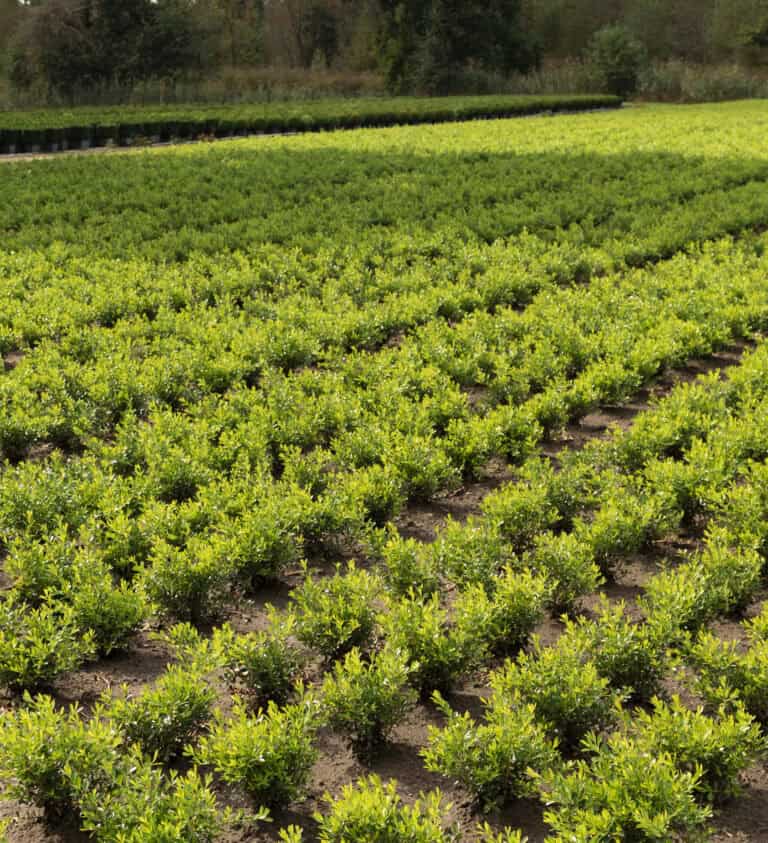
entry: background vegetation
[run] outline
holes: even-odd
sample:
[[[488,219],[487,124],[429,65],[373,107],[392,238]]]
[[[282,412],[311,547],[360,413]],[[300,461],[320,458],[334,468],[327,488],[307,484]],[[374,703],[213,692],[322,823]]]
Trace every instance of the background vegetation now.
[[[480,3],[475,0],[139,0],[0,0],[0,105],[247,100],[332,94],[421,93],[564,93],[603,90],[673,100],[721,99],[766,94],[768,83],[768,0],[494,0]]]

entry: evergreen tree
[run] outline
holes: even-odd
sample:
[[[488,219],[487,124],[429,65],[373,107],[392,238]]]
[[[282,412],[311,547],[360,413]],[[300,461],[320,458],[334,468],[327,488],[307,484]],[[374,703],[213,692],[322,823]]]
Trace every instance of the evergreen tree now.
[[[392,90],[403,90],[415,86],[435,91],[450,87],[451,82],[460,80],[462,72],[470,67],[492,72],[507,73],[512,70],[527,71],[537,64],[538,52],[529,32],[524,30],[521,0],[415,0],[384,0],[383,53],[388,82]]]

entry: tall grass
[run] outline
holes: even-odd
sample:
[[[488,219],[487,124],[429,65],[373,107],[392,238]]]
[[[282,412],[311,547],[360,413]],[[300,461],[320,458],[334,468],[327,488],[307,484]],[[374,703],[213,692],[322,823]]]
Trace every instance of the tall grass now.
[[[697,65],[677,60],[653,63],[642,75],[638,94],[639,98],[651,101],[685,102],[691,103],[768,97],[768,71],[745,68],[737,64],[709,65]]]
[[[386,94],[383,78],[377,74],[347,71],[267,67],[228,67],[205,79],[158,79],[127,86],[110,85],[78,92],[65,102],[45,90],[35,89],[23,93],[13,90],[2,74],[0,62],[0,109],[25,107],[85,105],[106,106],[127,104],[138,105],[244,103],[317,99],[327,97],[368,97]],[[768,98],[768,69],[756,70],[737,64],[697,65],[678,60],[652,63],[643,73],[637,96],[640,100],[674,102],[703,102],[750,98]],[[470,70],[457,74],[454,94],[516,94],[527,95],[601,93],[600,76],[589,62],[578,60],[548,61],[538,70],[528,74],[505,76]]]
[[[153,79],[128,86],[111,84],[81,90],[64,100],[52,92],[33,88],[26,92],[12,91],[6,81],[0,78],[0,108],[5,100],[6,107],[68,106],[159,105],[179,103],[190,104],[254,103],[291,100],[305,100],[329,97],[371,97],[385,93],[383,79],[375,74],[325,70],[320,71],[290,68],[248,67],[226,67],[210,77],[197,79]]]
[[[641,74],[637,98],[642,100],[689,103],[755,98],[768,98],[768,69],[749,68],[736,63],[711,65],[694,64],[680,60],[654,61]],[[518,73],[506,78],[480,73],[468,73],[460,78],[466,93],[502,93],[538,95],[547,94],[602,93],[602,85],[600,75],[592,64],[578,59],[545,63],[540,70],[524,75]]]
[[[545,63],[539,70],[526,74],[514,74],[506,80],[506,91],[512,93],[536,95],[541,94],[601,93],[601,82],[600,77],[593,65],[588,62],[572,59]]]

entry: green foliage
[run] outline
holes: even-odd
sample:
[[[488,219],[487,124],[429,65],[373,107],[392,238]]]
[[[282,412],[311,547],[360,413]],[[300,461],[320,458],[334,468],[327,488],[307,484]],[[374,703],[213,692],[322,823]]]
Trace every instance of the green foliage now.
[[[132,839],[211,837],[220,819],[206,781],[175,777],[157,765],[189,745],[192,759],[209,766],[225,793],[234,783],[282,806],[303,792],[316,751],[315,731],[325,716],[363,752],[382,739],[422,691],[453,688],[478,663],[510,650],[517,658],[495,673],[484,720],[453,713],[434,741],[434,761],[489,806],[530,791],[529,766],[543,773],[558,762],[556,745],[591,768],[590,751],[629,759],[615,797],[597,795],[572,823],[577,839],[687,838],[686,799],[719,799],[758,748],[746,711],[765,721],[764,622],[750,624],[745,647],[712,646],[694,634],[708,622],[750,606],[763,584],[766,549],[765,459],[768,454],[768,353],[763,342],[724,378],[708,376],[641,413],[629,430],[615,429],[573,449],[545,441],[585,412],[622,399],[666,370],[766,331],[767,237],[746,231],[766,220],[768,166],[761,147],[765,106],[740,104],[716,109],[632,109],[614,117],[584,115],[556,124],[543,120],[374,133],[317,138],[275,139],[254,155],[252,142],[103,159],[66,157],[50,165],[9,166],[1,182],[0,406],[11,453],[0,482],[0,540],[5,558],[0,645],[3,682],[16,687],[51,681],[89,655],[124,648],[151,613],[193,620],[165,636],[178,663],[156,687],[95,711],[121,742],[103,757],[104,785],[62,779],[63,797],[96,830]],[[681,522],[705,533],[701,549],[649,579],[637,622],[621,605],[567,626],[558,643],[516,654],[548,608],[574,610],[606,573],[655,542],[669,547]],[[649,700],[691,639],[690,659],[709,714],[658,708],[652,723],[623,724],[619,702]],[[221,712],[209,731],[211,673],[244,694],[231,718]],[[666,795],[638,796],[640,752],[659,761]],[[294,577],[303,557],[325,572],[328,560],[355,554],[376,567]],[[415,118],[482,114],[437,102],[413,105]],[[207,629],[222,607],[255,633]],[[591,732],[606,736],[615,725],[632,746],[579,744]],[[310,703],[297,683],[305,667],[326,696]],[[264,611],[265,598],[292,588],[285,613]],[[450,512],[432,544],[398,537],[423,533]],[[403,510],[406,498],[435,497],[434,502]],[[479,509],[476,494],[504,482]],[[701,245],[727,231],[747,234]],[[479,485],[456,490],[473,475]]]
[[[710,633],[702,632],[691,646],[688,655],[690,662],[697,672],[696,689],[711,707],[741,705],[762,725],[768,724],[768,641],[757,639],[743,654],[735,642],[725,642]]]
[[[390,461],[403,481],[405,494],[409,500],[425,500],[430,498],[440,490],[458,484],[458,474],[447,455],[432,438],[414,435],[408,436],[397,434],[390,440],[388,455]]]
[[[79,628],[93,633],[98,654],[105,655],[126,648],[131,637],[149,614],[144,595],[124,582],[115,583],[112,572],[101,558],[77,547],[66,529],[61,529],[45,542],[13,540],[7,571],[14,580],[14,595],[33,604],[54,598],[71,606]]]
[[[479,839],[480,843],[527,843],[528,838],[523,836],[521,832],[506,828],[500,832],[495,831],[488,823],[484,823],[477,828],[480,835]]]
[[[634,699],[646,701],[661,691],[661,684],[672,664],[670,646],[675,636],[675,628],[665,629],[657,625],[633,621],[628,617],[624,602],[612,606],[604,599],[599,616],[594,622],[587,622],[581,619],[575,624],[569,623],[566,633],[573,641],[573,646],[580,648],[594,664],[599,674],[610,681],[612,687],[628,692]]]
[[[623,694],[610,688],[609,680],[601,675],[597,667],[577,643],[566,638],[553,647],[543,649],[535,639],[532,654],[521,653],[514,662],[508,661],[503,668],[491,676],[492,704],[532,706],[540,722],[567,748],[576,748],[586,734],[593,730],[598,731],[614,722],[616,715],[616,705],[623,699]]]
[[[462,618],[454,625],[449,624],[447,612],[441,608],[438,594],[427,598],[413,592],[397,602],[389,603],[380,617],[379,622],[388,645],[405,653],[412,668],[411,680],[422,694],[437,690],[448,692],[462,675],[481,660],[483,655],[483,639],[476,628]]]
[[[732,100],[740,100],[766,96],[765,82],[751,67],[733,63],[703,64],[677,59],[656,62],[646,68],[641,77],[640,93],[644,99],[657,102],[694,103],[710,103]]]
[[[376,603],[382,587],[378,578],[350,564],[344,573],[340,568],[333,577],[326,579],[316,579],[307,574],[303,584],[292,592],[291,597],[296,615],[296,635],[302,642],[316,650],[328,660],[337,659],[353,648],[369,645],[373,634],[376,616]]]
[[[554,609],[564,611],[573,610],[579,598],[595,592],[605,579],[594,559],[591,546],[572,533],[555,534],[544,532],[534,538],[534,547],[524,559],[531,569],[548,577],[552,585],[551,603]]]
[[[759,555],[749,548],[734,548],[731,536],[726,532],[715,530],[710,533],[706,547],[697,557],[673,570],[665,570],[649,582],[643,601],[646,612],[653,621],[663,627],[696,630],[714,617],[742,610],[754,596],[761,583],[763,562]]]
[[[461,585],[476,584],[490,585],[505,562],[511,555],[511,551],[497,527],[486,520],[470,518],[464,524],[448,519],[439,531],[432,549],[433,563],[439,573]]]
[[[398,472],[390,466],[373,465],[359,470],[348,481],[348,492],[352,500],[358,502],[368,519],[378,526],[383,526],[401,511],[406,501],[406,496],[402,480]]]
[[[292,640],[295,629],[295,617],[288,614],[279,614],[270,608],[268,629],[238,636],[227,626],[216,629],[213,637],[214,647],[221,652],[221,660],[228,680],[261,702],[272,700],[279,704],[286,703],[292,694],[299,679],[307,657]]]
[[[337,798],[326,795],[325,799],[328,809],[326,813],[316,812],[315,818],[319,826],[318,830],[319,840],[323,843],[451,843],[459,840],[458,828],[445,828],[445,816],[450,807],[443,799],[439,790],[423,795],[412,805],[405,805],[397,792],[396,782],[390,781],[386,785],[375,775],[360,780],[354,785],[345,785]],[[281,838],[285,841],[293,841],[292,837],[288,835]]]
[[[115,4],[107,0],[97,0],[89,14],[85,9],[63,5],[38,8],[18,34],[12,66],[14,82],[21,87],[29,86],[39,78],[52,89],[65,96],[72,96],[78,88],[94,88],[109,82],[125,83],[167,74],[172,75],[191,69],[200,58],[199,52],[204,49],[204,31],[200,16],[182,4],[170,3],[158,7],[145,0],[131,0],[127,3]],[[112,54],[105,45],[111,45],[117,52]],[[56,22],[65,24],[59,29]]]
[[[184,666],[172,666],[158,681],[155,686],[134,697],[129,695],[127,687],[123,687],[121,693],[113,699],[109,694],[103,698],[106,715],[124,737],[129,744],[138,744],[145,755],[167,761],[179,755],[186,745],[193,743],[210,718],[216,694],[203,675],[191,672]]]
[[[167,646],[178,663],[190,672],[204,674],[220,668],[222,647],[218,645],[221,639],[226,643],[231,639],[231,629],[228,625],[215,629],[212,638],[203,637],[198,629],[188,623],[179,623],[160,633],[156,633],[152,636]]]
[[[490,595],[482,585],[471,586],[461,593],[455,602],[456,626],[468,638],[473,636],[479,645],[497,654],[513,653],[525,644],[535,628],[544,618],[551,591],[550,583],[546,577],[534,574],[527,570],[517,572],[508,566],[493,582],[493,590]]]
[[[65,712],[57,710],[53,699],[46,696],[31,697],[25,694],[24,706],[15,712],[6,712],[0,720],[0,779],[4,786],[4,792],[12,798],[38,806],[51,818],[59,818],[78,812],[80,795],[90,791],[101,792],[112,785],[112,778],[122,737],[111,724],[96,717],[86,723],[75,706]]]
[[[377,748],[414,705],[415,695],[409,684],[415,665],[409,664],[406,654],[391,645],[371,655],[366,662],[356,647],[342,661],[335,664],[332,672],[326,675],[322,684],[322,704],[328,723],[336,730],[345,735],[357,752],[365,757]]]
[[[156,544],[150,563],[140,571],[140,583],[150,599],[164,612],[179,620],[201,623],[217,616],[228,591],[231,576],[227,566],[217,552],[217,546],[198,542],[186,548],[176,547],[162,540]]]
[[[461,84],[461,71],[473,65],[504,73],[514,69],[527,71],[537,64],[536,45],[522,26],[520,0],[497,1],[491,4],[469,3],[460,4],[446,0],[432,0],[426,3],[413,0],[401,4],[388,0],[381,5],[384,13],[382,49],[388,86],[391,90],[401,93],[415,84],[431,93],[449,90]]]
[[[663,535],[675,526],[680,517],[675,511],[670,512],[668,500],[662,495],[644,494],[633,489],[620,486],[606,496],[604,503],[589,522],[578,521],[574,533],[591,549],[594,560],[604,573],[610,573],[621,560],[643,549],[650,541]]]
[[[737,795],[739,791],[738,776],[765,752],[766,742],[757,723],[739,704],[730,714],[722,709],[713,717],[705,716],[700,708],[694,711],[685,707],[676,696],[668,703],[658,699],[653,700],[653,712],[637,710],[634,722],[629,725],[637,740],[652,756],[668,755],[680,770],[700,774],[695,787],[698,798],[710,803],[723,801]]]
[[[145,840],[152,840],[161,843],[213,843],[240,817],[230,809],[220,810],[209,780],[201,778],[194,768],[182,776],[173,771],[167,777],[157,768],[148,763],[139,755],[129,753],[114,772],[112,780],[113,787],[106,791],[83,791],[80,798],[83,828],[103,843],[138,843]],[[253,819],[267,819],[267,813],[262,808]]]
[[[590,755],[589,759],[570,762],[563,771],[555,771],[543,777],[543,794],[550,809],[545,812],[545,820],[554,833],[550,839],[555,843],[570,841],[585,843],[599,839],[616,839],[660,843],[678,838],[689,840],[704,839],[703,826],[712,814],[710,808],[699,806],[696,801],[697,787],[703,771],[698,767],[692,772],[681,772],[670,755],[665,753],[650,754],[647,749],[622,733],[615,733],[604,742],[594,737],[585,743],[585,749]]]
[[[61,590],[64,599],[71,603],[79,627],[92,633],[98,654],[105,655],[128,648],[131,637],[137,632],[150,612],[143,591],[132,588],[126,581],[114,585],[112,575],[105,565],[86,558],[78,561]]]
[[[57,451],[42,464],[27,461],[5,471],[3,484],[0,490],[0,539],[5,544],[20,536],[29,539],[43,539],[54,533],[60,537],[65,528],[72,532],[84,522],[100,493],[98,472],[91,460],[85,460],[73,466],[67,465]],[[41,374],[41,379],[45,382],[46,376]]]
[[[766,604],[758,615],[750,620],[745,622],[745,627],[750,640],[754,643],[760,643],[768,640],[768,604]]]
[[[540,723],[534,705],[511,705],[500,699],[487,709],[486,722],[477,725],[468,713],[461,714],[455,713],[436,692],[433,699],[448,720],[445,728],[430,727],[428,747],[422,752],[427,769],[460,782],[486,811],[510,799],[527,796],[535,791],[531,771],[544,772],[558,763],[557,742],[552,740]]]
[[[647,59],[646,49],[630,31],[621,25],[610,25],[601,29],[594,34],[588,47],[589,56],[601,75],[606,91],[624,98],[637,90],[640,74]]]
[[[405,596],[412,590],[427,596],[436,592],[439,586],[438,572],[431,556],[426,548],[420,543],[412,539],[403,539],[393,531],[388,538],[382,550],[383,562],[381,574],[389,590],[399,596]]]
[[[221,548],[222,554],[237,574],[250,588],[255,589],[264,582],[273,581],[290,565],[298,563],[302,548],[301,533],[294,513],[306,504],[306,497],[300,492],[294,492],[265,503],[255,511],[247,512],[231,524]]]
[[[34,540],[27,536],[14,538],[10,543],[4,565],[5,572],[12,582],[16,593],[20,598],[31,603],[37,603],[48,590],[60,587],[63,578],[68,577],[76,555],[76,551],[70,538],[68,529],[62,526],[44,541]]]
[[[94,634],[81,628],[74,607],[50,599],[36,609],[7,600],[0,602],[0,683],[15,691],[36,689],[49,684],[59,675],[79,667],[82,663],[95,655],[96,648]]]
[[[489,523],[495,527],[512,547],[518,553],[528,548],[536,536],[543,531],[552,527],[559,520],[559,514],[549,499],[548,488],[544,483],[529,486],[514,484],[510,484],[484,498],[481,509]]]
[[[227,136],[234,132],[313,131],[370,126],[447,121],[492,115],[510,117],[546,112],[618,107],[620,101],[613,96],[577,93],[568,94],[469,96],[392,98],[377,96],[362,97],[326,96],[316,99],[301,97],[294,101],[265,100],[248,103],[239,98],[236,103],[187,106],[170,103],[155,106],[122,104],[110,107],[85,107],[4,113],[0,128],[0,147],[12,142],[21,151],[45,142],[52,132],[57,143],[103,143],[107,140],[124,143],[154,135],[169,138],[198,137],[204,133]],[[4,419],[10,458],[17,458],[38,435],[38,431],[21,412]],[[317,351],[316,347],[302,342],[300,336],[277,346],[275,353],[265,355],[265,361],[275,365],[306,362],[308,352]],[[101,303],[106,322],[114,321],[114,314],[120,312],[120,303],[111,298]]]
[[[284,807],[303,795],[317,754],[314,742],[318,721],[318,706],[311,697],[304,697],[299,702],[281,709],[272,701],[265,710],[259,710],[255,715],[248,712],[244,704],[237,701],[229,717],[216,710],[209,734],[202,737],[197,746],[189,749],[190,757],[198,764],[210,765],[228,784],[241,785],[257,802],[272,807]]]

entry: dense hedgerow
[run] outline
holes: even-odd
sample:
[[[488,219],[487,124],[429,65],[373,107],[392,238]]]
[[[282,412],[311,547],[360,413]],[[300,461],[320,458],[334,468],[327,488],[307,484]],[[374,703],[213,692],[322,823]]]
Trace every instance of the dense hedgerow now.
[[[299,106],[289,103],[249,104],[194,107],[173,105],[112,108],[82,108],[64,110],[28,111],[22,116],[6,115],[0,127],[0,148],[13,146],[16,151],[32,151],[54,138],[57,150],[64,141],[77,147],[85,140],[88,144],[129,143],[146,137],[191,138],[248,133],[308,131],[450,121],[481,116],[508,117],[554,111],[574,111],[593,108],[615,108],[622,104],[620,98],[606,95],[534,96],[512,95],[426,98],[369,98],[365,100],[324,99],[302,102]]]

